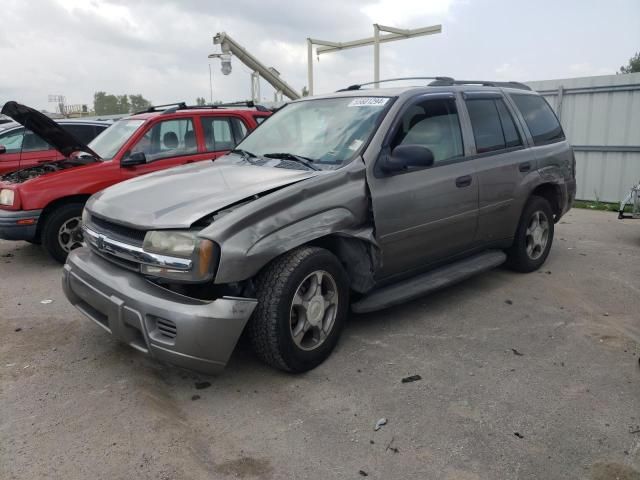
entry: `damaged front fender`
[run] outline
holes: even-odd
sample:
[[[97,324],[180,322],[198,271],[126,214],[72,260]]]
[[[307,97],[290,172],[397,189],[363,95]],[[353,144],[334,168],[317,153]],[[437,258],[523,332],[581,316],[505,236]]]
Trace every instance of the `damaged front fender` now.
[[[271,260],[299,246],[312,243],[332,236],[357,239],[371,245],[364,249],[352,246],[346,247],[344,242],[332,242],[346,254],[357,255],[356,250],[367,252],[367,259],[362,259],[357,270],[359,279],[356,283],[365,287],[373,284],[374,261],[377,255],[369,253],[376,250],[364,164],[360,159],[336,171],[326,172],[277,191],[237,208],[217,220],[200,232],[200,236],[215,241],[220,247],[220,258],[215,280],[217,284],[234,283],[252,278]],[[368,267],[362,267],[363,262],[368,263]]]

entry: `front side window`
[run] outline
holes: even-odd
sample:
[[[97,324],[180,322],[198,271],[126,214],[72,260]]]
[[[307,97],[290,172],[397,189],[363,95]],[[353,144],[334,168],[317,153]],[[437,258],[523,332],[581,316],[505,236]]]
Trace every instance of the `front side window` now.
[[[429,148],[433,154],[435,164],[464,156],[461,131],[455,100],[451,99],[433,99],[411,106],[403,115],[398,130],[395,134],[391,145],[392,149],[399,145],[420,145]]]
[[[160,121],[148,130],[132,149],[130,153],[144,153],[148,162],[154,161],[166,158],[190,154],[197,152],[197,145],[193,123],[191,118]]]
[[[362,148],[368,141],[378,124],[378,120],[392,101],[390,97],[367,97],[361,96],[303,100],[285,106],[238,145],[237,148],[268,159],[270,154],[291,154],[309,159],[317,169],[336,169],[348,163]],[[278,160],[272,159],[267,163],[274,166],[283,166],[287,164],[285,160],[278,165]]]
[[[53,148],[41,138],[28,130],[25,132],[25,128],[19,128],[0,135],[0,144],[6,147],[6,153],[32,152],[48,150]]]
[[[133,119],[124,119],[116,122],[101,133],[87,145],[104,160],[111,160],[123,146],[132,136],[145,122],[145,120]]]
[[[470,118],[474,135],[477,153],[480,154],[523,145],[514,122],[503,100],[499,98],[477,98],[475,99],[468,99],[466,103]]]
[[[511,94],[511,97],[523,116],[533,139],[535,145],[539,145],[564,140],[565,137],[562,128],[549,104],[541,96],[526,94]]]
[[[19,153],[22,147],[24,134],[24,128],[19,128],[4,133],[0,135],[0,145],[3,145],[6,149],[6,153]]]

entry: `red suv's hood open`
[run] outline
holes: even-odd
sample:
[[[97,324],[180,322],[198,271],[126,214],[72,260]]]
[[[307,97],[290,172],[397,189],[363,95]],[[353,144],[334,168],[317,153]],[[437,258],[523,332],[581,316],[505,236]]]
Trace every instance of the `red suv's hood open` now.
[[[10,101],[5,103],[0,113],[10,117],[17,122],[40,137],[51,145],[63,155],[68,158],[73,152],[85,152],[93,156],[97,160],[101,159],[98,155],[86,145],[79,141],[50,118],[43,114],[29,107],[18,103],[14,101]]]

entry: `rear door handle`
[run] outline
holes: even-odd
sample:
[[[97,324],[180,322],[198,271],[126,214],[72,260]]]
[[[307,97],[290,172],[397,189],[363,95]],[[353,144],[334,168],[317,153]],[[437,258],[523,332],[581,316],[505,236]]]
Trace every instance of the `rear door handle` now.
[[[529,162],[519,163],[519,171],[522,172],[527,172],[531,170],[531,165]]]
[[[472,178],[469,174],[464,176],[458,177],[456,180],[456,186],[459,188],[470,186],[472,182]]]

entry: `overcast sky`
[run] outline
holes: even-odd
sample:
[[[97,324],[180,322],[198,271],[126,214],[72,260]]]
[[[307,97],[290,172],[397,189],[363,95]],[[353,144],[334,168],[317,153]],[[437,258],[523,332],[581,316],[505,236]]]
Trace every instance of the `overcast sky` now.
[[[211,38],[216,32],[226,31],[263,62],[279,70],[283,78],[298,90],[306,84],[306,37],[342,42],[372,35],[372,22],[408,29],[442,23],[444,33],[386,44],[381,47],[381,77],[428,75],[447,75],[457,77],[524,81],[615,73],[640,47],[640,0],[543,0],[324,0],[320,1],[248,0],[0,0],[0,105],[11,98],[38,108],[55,108],[47,102],[47,94],[64,94],[69,104],[92,103],[95,90],[118,94],[140,93],[157,104],[185,100],[193,104],[199,95],[209,99],[209,53],[218,51]],[[315,93],[328,92],[350,84],[372,80],[372,46],[322,56],[315,63]],[[250,97],[249,70],[236,59],[231,76],[223,77],[218,61],[213,60],[213,98],[226,101]],[[271,100],[274,91],[262,81],[262,96]]]

